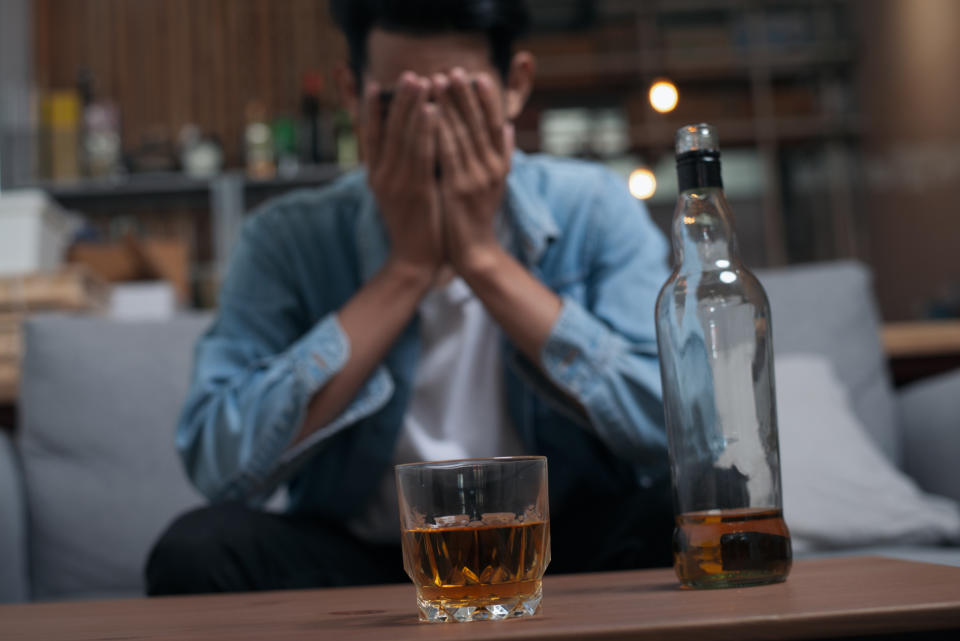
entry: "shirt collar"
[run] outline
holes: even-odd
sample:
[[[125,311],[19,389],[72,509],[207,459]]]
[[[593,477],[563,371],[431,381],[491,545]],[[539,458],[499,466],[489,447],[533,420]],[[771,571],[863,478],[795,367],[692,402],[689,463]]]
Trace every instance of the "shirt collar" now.
[[[505,208],[508,223],[516,240],[516,248],[526,265],[533,265],[537,263],[552,241],[559,237],[560,231],[545,201],[536,191],[524,166],[527,162],[525,153],[518,151],[513,154],[511,170],[506,181]],[[367,186],[366,170],[360,170],[350,178],[358,182],[360,198],[356,229],[356,243],[359,255],[361,275],[365,283],[382,267],[389,253],[389,241],[371,190]]]

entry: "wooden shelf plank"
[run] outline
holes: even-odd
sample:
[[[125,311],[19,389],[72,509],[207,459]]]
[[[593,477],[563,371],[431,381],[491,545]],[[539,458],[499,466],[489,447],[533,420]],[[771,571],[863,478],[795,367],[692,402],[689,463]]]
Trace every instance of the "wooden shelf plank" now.
[[[211,183],[223,177],[237,175],[242,177],[246,188],[290,188],[324,184],[336,178],[343,171],[336,165],[305,166],[293,176],[278,176],[267,179],[249,179],[241,170],[230,170],[210,178],[193,178],[178,172],[132,174],[116,178],[102,179],[82,179],[71,182],[41,181],[29,186],[42,189],[55,198],[72,199],[97,199],[118,196],[132,196],[196,194],[204,194],[209,191]]]

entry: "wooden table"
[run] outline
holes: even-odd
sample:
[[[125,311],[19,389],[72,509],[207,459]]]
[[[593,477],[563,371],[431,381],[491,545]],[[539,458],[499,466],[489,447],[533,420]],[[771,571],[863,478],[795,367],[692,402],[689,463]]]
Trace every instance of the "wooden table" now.
[[[711,591],[681,590],[671,570],[660,570],[548,577],[545,581],[543,614],[529,619],[465,624],[416,622],[413,586],[405,585],[207,596],[0,606],[0,638],[57,640],[178,639],[246,640],[329,639],[397,640],[418,639],[603,639],[685,639],[701,641],[712,639],[792,639],[895,634],[910,631],[960,630],[960,568],[876,558],[855,558],[797,562],[787,583],[771,586]],[[960,635],[943,632],[937,638],[960,639]]]

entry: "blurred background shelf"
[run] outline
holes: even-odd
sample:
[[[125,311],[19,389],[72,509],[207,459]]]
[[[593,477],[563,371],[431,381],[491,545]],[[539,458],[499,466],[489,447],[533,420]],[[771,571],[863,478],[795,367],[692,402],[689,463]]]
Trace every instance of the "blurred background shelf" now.
[[[594,52],[582,54],[556,55],[541,61],[538,67],[539,77],[547,83],[567,79],[572,74],[590,74],[600,80],[607,76],[654,75],[667,75],[676,80],[694,80],[743,76],[754,70],[762,70],[774,77],[791,75],[818,67],[837,67],[855,62],[853,50],[847,43],[815,43],[802,51],[788,52],[762,47],[733,51],[728,48],[714,47],[687,48],[681,53],[664,50],[645,52],[645,61],[634,51],[612,52]]]
[[[22,187],[42,189],[57,200],[71,202],[86,199],[96,200],[135,196],[139,197],[173,195],[206,194],[219,182],[224,180],[239,181],[244,188],[255,191],[284,190],[294,188],[323,185],[333,180],[343,172],[341,168],[333,164],[302,167],[294,174],[285,176],[278,175],[270,178],[252,178],[240,170],[232,170],[207,178],[193,178],[180,172],[146,173],[133,174],[112,178],[85,178],[74,181],[39,181]]]
[[[83,213],[88,222],[100,230],[102,237],[115,237],[118,229],[138,235],[186,238],[191,239],[193,303],[200,306],[212,304],[216,283],[222,276],[246,213],[265,200],[293,189],[324,186],[341,174],[343,169],[335,165],[301,166],[295,174],[265,178],[251,178],[243,170],[228,170],[210,178],[198,179],[176,172],[134,174],[108,179],[85,179],[69,182],[42,181],[29,186],[42,189],[66,209]]]

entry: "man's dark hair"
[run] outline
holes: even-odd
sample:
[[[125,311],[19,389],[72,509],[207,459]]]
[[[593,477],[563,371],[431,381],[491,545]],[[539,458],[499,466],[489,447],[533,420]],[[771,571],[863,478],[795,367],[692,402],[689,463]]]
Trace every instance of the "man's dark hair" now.
[[[430,35],[448,32],[456,32],[486,34],[489,42],[492,62],[505,80],[508,74],[515,41],[528,30],[530,22],[530,16],[525,0],[330,0],[331,13],[334,20],[346,37],[348,44],[350,65],[360,85],[367,62],[367,45],[370,32],[375,28],[396,33],[415,35]]]

